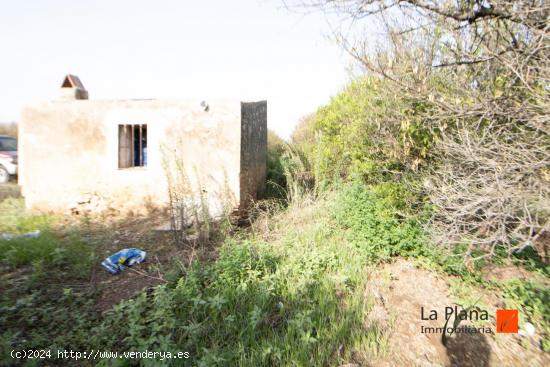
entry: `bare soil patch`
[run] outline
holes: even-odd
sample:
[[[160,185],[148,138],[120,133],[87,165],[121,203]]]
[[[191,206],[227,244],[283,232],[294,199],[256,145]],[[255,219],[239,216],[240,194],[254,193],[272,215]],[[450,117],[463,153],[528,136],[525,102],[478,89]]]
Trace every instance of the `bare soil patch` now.
[[[147,216],[126,217],[119,219],[113,218],[104,222],[95,219],[81,228],[83,237],[91,246],[96,248],[98,259],[93,268],[89,285],[100,293],[97,299],[97,309],[102,312],[107,310],[117,303],[131,298],[141,291],[165,283],[167,274],[173,270],[175,261],[186,267],[196,260],[207,260],[217,257],[217,244],[213,241],[205,241],[199,242],[196,237],[189,236],[188,241],[184,246],[176,246],[171,232],[156,230],[166,219],[163,213],[155,212]],[[101,266],[101,262],[107,257],[121,249],[133,247],[146,251],[146,260],[142,263],[126,269],[117,275],[110,274]]]
[[[393,263],[379,267],[372,273],[372,280],[366,296],[374,301],[374,308],[365,321],[366,325],[379,325],[388,336],[390,348],[386,355],[364,364],[375,366],[544,366],[550,365],[550,355],[539,349],[536,338],[522,337],[515,334],[495,334],[495,310],[501,307],[499,297],[489,293],[483,302],[488,305],[489,321],[479,321],[493,330],[493,334],[483,333],[456,333],[448,338],[446,345],[442,342],[442,333],[429,334],[421,332],[421,326],[430,327],[443,327],[445,322],[444,309],[459,304],[459,300],[452,296],[447,282],[441,275],[415,266],[412,262],[401,259]],[[436,310],[439,315],[438,320],[421,320],[421,307],[427,315],[430,310]],[[459,325],[479,326],[468,322],[463,322]]]

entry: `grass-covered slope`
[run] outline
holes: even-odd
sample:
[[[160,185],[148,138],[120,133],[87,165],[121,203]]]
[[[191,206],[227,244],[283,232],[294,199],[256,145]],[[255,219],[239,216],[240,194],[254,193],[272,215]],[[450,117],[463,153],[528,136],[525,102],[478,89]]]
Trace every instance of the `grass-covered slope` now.
[[[443,256],[425,242],[420,221],[411,219],[404,210],[404,202],[395,198],[399,187],[367,186],[356,183],[314,199],[307,196],[293,202],[285,209],[266,215],[247,230],[227,237],[214,261],[178,262],[163,285],[142,292],[102,314],[94,307],[95,295],[89,292],[76,292],[66,283],[86,276],[86,271],[74,274],[70,270],[89,249],[77,239],[78,235],[59,237],[40,220],[36,221],[45,233],[38,239],[24,239],[0,242],[7,255],[0,257],[4,279],[11,279],[10,288],[2,290],[0,321],[2,325],[2,351],[14,348],[93,349],[120,351],[187,351],[191,357],[186,360],[171,360],[174,365],[226,366],[231,365],[258,366],[286,365],[309,366],[337,365],[347,361],[367,360],[378,357],[391,358],[387,329],[366,322],[373,307],[373,296],[368,290],[375,265],[399,256],[419,260],[429,268],[442,273],[454,260]],[[548,321],[548,292],[539,282],[519,280],[503,284],[502,295],[508,305],[520,308],[524,319],[532,321],[543,334]],[[462,268],[459,279],[473,285],[479,274]],[[12,280],[18,271],[35,274],[22,284]],[[142,365],[159,365],[168,361],[142,360]],[[98,267],[98,259],[77,266],[85,270],[88,263]],[[498,284],[485,282],[487,289],[495,290]],[[23,216],[14,222],[26,223],[30,218]],[[53,250],[53,254],[40,252],[42,247]],[[110,366],[111,360],[93,362]],[[10,357],[4,351],[3,361],[8,363]],[[136,362],[119,361],[122,365]]]

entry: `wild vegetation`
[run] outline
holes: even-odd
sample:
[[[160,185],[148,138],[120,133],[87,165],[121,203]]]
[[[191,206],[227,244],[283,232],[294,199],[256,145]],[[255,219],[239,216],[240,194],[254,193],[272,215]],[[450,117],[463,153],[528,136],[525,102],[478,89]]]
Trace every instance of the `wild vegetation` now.
[[[364,364],[381,357],[392,361],[391,332],[399,315],[390,315],[385,324],[368,322],[382,297],[371,290],[372,284],[380,280],[379,268],[403,258],[446,281],[461,304],[485,307],[479,300],[486,294],[496,299],[497,307],[519,309],[521,328],[528,322],[535,326],[537,339],[522,339],[522,350],[536,353],[545,362],[550,351],[550,269],[548,262],[550,203],[550,142],[548,134],[548,5],[544,2],[387,2],[383,1],[311,1],[307,5],[351,16],[354,22],[373,16],[386,35],[382,48],[373,48],[364,38],[338,38],[366,72],[299,124],[289,143],[270,133],[268,151],[268,198],[257,205],[247,227],[221,226],[206,241],[216,249],[203,258],[193,255],[206,243],[200,241],[191,253],[177,254],[170,265],[150,267],[146,274],[161,284],[132,294],[102,311],[96,306],[101,289],[82,286],[99,262],[102,237],[90,239],[85,222],[63,227],[63,218],[25,212],[19,199],[9,198],[0,203],[0,233],[20,234],[39,229],[42,234],[36,238],[0,239],[0,289],[1,361],[10,365],[9,350],[19,348],[182,351],[190,352],[190,360],[170,361],[141,360],[141,365],[258,366],[285,365],[310,366],[339,365],[350,362]],[[185,217],[186,181],[173,176],[172,209],[175,216]],[[82,364],[131,365],[139,361],[104,359]],[[152,243],[182,244],[186,233],[170,238],[152,238]],[[504,269],[513,276],[490,277]]]
[[[373,304],[368,289],[376,265],[400,257],[415,259],[429,269],[458,276],[467,284],[501,291],[506,304],[521,309],[526,318],[543,330],[548,324],[548,288],[540,281],[548,276],[548,269],[525,254],[533,274],[542,275],[529,280],[516,280],[502,283],[485,280],[481,274],[482,267],[470,270],[463,266],[462,258],[449,256],[428,242],[422,223],[429,217],[412,214],[403,188],[393,184],[368,185],[356,180],[335,190],[320,192],[305,189],[286,203],[286,207],[257,219],[250,228],[225,237],[216,260],[197,261],[177,260],[163,276],[165,281],[157,287],[147,289],[101,313],[97,308],[98,289],[86,287],[91,269],[98,266],[98,249],[80,229],[61,231],[54,226],[56,218],[40,215],[31,215],[20,209],[20,202],[10,198],[1,205],[9,211],[10,222],[1,230],[19,233],[40,228],[42,236],[0,242],[3,283],[1,311],[3,361],[9,364],[8,350],[22,348],[129,351],[133,350],[188,351],[192,358],[185,363],[195,365],[334,365],[348,360],[363,361],[390,353],[387,329],[373,325],[366,326],[364,319],[372,310]],[[143,360],[142,365],[162,365],[167,362]],[[102,365],[112,365],[113,360],[93,361]],[[548,348],[547,336],[541,347]],[[136,361],[125,361],[122,365],[132,364]]]

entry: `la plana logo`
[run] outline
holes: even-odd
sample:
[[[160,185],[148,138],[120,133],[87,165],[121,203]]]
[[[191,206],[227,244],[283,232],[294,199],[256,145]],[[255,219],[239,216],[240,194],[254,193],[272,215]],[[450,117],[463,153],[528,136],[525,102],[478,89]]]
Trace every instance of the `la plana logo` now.
[[[510,309],[499,309],[496,313],[496,333],[518,333],[518,323],[519,315],[518,310]]]

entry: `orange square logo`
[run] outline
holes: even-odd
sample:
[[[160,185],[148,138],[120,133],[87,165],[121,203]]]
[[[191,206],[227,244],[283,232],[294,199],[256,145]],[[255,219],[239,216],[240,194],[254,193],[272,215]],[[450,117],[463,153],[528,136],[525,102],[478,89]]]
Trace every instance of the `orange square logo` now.
[[[497,310],[496,317],[496,333],[518,333],[518,310],[507,310],[503,309],[501,310]]]

